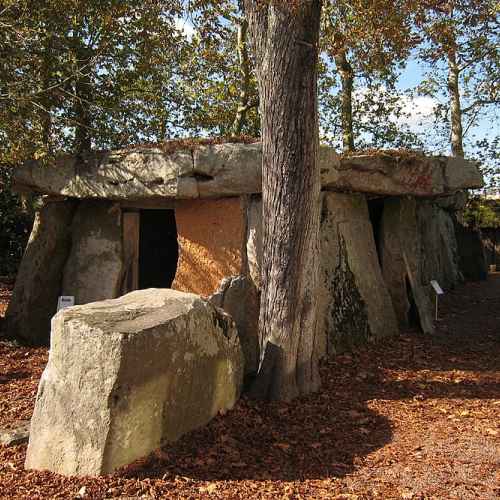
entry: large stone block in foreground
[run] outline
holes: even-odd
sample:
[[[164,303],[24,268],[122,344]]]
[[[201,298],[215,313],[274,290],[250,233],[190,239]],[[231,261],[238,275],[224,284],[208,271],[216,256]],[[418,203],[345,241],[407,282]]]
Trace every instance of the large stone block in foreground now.
[[[196,295],[163,289],[150,289],[133,292],[120,298],[73,307],[59,312],[53,319],[50,357],[39,386],[25,465],[29,469],[48,470],[67,475],[94,475],[105,474],[148,454],[163,442],[175,440],[185,433],[206,424],[219,412],[232,408],[239,396],[243,377],[243,357],[233,319]]]

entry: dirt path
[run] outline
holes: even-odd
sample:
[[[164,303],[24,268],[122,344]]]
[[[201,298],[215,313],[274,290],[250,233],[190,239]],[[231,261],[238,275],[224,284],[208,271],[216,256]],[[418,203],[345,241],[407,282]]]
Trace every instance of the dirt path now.
[[[482,284],[470,283],[446,295],[436,335],[432,337],[413,332],[338,358],[322,368],[323,388],[319,394],[287,404],[264,405],[242,400],[232,412],[216,419],[207,427],[109,477],[97,479],[68,479],[48,473],[25,472],[22,468],[26,447],[0,448],[0,498],[74,498],[77,493],[91,499],[145,495],[149,498],[427,498],[491,499],[500,497],[500,427],[500,277],[498,273]],[[46,361],[46,351],[22,348],[0,343],[0,426],[29,416],[40,371]]]

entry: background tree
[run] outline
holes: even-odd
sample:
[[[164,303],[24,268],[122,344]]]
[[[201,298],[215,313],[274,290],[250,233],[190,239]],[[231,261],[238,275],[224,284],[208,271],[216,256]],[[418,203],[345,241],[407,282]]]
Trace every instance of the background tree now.
[[[322,114],[329,119],[322,122],[323,129],[332,131],[332,125],[342,132],[342,148],[346,153],[355,150],[355,138],[362,134],[369,134],[377,144],[383,136],[389,142],[395,139],[398,131],[393,125],[392,129],[386,127],[394,124],[394,117],[401,113],[400,99],[396,98],[395,87],[398,71],[402,66],[415,42],[412,30],[413,9],[411,3],[406,0],[391,1],[385,0],[370,1],[362,0],[346,1],[340,0],[326,3],[323,12],[321,40],[322,54],[322,85],[321,106]],[[335,73],[340,81],[338,94],[332,97],[332,90],[336,85]]]
[[[424,10],[418,22],[422,35],[422,43],[419,56],[430,65],[430,73],[418,88],[421,94],[431,96],[437,100],[436,117],[444,126],[441,130],[441,139],[450,144],[452,155],[464,157],[465,151],[464,142],[468,134],[473,142],[472,132],[480,117],[489,112],[500,102],[500,61],[498,48],[499,32],[499,15],[497,2],[490,0],[438,0],[421,4]]]

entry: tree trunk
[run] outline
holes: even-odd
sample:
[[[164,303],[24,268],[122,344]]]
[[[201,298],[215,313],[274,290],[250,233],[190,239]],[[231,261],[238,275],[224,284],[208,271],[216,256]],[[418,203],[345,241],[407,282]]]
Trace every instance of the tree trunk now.
[[[238,24],[237,35],[237,44],[239,67],[241,75],[241,87],[239,99],[239,103],[235,118],[232,127],[232,136],[240,136],[245,123],[248,110],[257,104],[249,104],[250,78],[250,63],[248,54],[247,39],[248,23],[246,19],[244,19]]]
[[[351,65],[347,58],[345,49],[342,49],[334,55],[335,61],[341,80],[341,120],[343,147],[343,152],[351,152],[355,150],[354,143],[352,105],[352,97],[354,77],[354,73]]]
[[[75,155],[80,155],[85,152],[91,150],[91,136],[90,129],[92,120],[90,110],[90,105],[92,98],[91,93],[90,66],[89,68],[90,58],[89,51],[84,45],[83,37],[77,31],[74,38],[75,44],[74,50],[76,62],[73,100],[74,98],[73,112],[75,127],[75,135],[73,148]]]
[[[42,134],[41,141],[46,153],[49,155],[53,155],[52,138],[52,93],[48,90],[52,82],[53,62],[54,55],[53,54],[54,49],[53,44],[53,36],[49,35],[45,45],[41,65],[41,75],[42,89],[45,92],[41,94],[40,103],[41,107],[40,112],[40,118]]]
[[[259,323],[260,367],[250,393],[256,398],[287,400],[317,390],[320,385],[314,346],[316,325],[316,297],[319,269],[319,220],[320,180],[317,160],[318,150],[317,75],[318,44],[321,0],[303,0],[296,2],[245,0],[245,8],[255,53],[262,125],[263,159],[262,167],[263,217],[263,249],[261,306]]]
[[[463,142],[462,115],[460,99],[459,82],[459,77],[460,71],[456,59],[456,53],[454,49],[450,49],[448,52],[448,88],[450,99],[450,105],[451,137],[451,145],[452,155],[458,157],[464,157]]]

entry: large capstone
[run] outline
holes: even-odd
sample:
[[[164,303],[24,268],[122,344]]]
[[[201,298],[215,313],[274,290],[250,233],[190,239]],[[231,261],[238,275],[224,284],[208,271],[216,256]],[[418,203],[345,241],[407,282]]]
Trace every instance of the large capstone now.
[[[196,295],[164,289],[149,289],[134,292],[117,299],[77,306],[60,311],[53,319],[49,361],[40,381],[31,427],[26,462],[27,469],[48,470],[67,475],[94,475],[105,474],[148,454],[165,442],[176,440],[185,433],[204,425],[217,414],[232,408],[239,396],[243,377],[243,356],[233,319]]]
[[[97,198],[114,200],[177,199],[209,198],[261,193],[262,148],[260,143],[250,144],[225,144],[207,145],[166,153],[161,148],[139,147],[107,152],[94,152],[78,157],[60,157],[54,165],[48,166],[36,161],[28,162],[15,171],[14,182],[18,188],[47,194],[68,196],[82,199]],[[466,188],[481,188],[484,181],[475,164],[459,158],[427,157],[421,154],[387,154],[382,152],[375,154],[350,155],[339,158],[332,147],[320,146],[318,159],[322,187],[327,190],[357,192],[384,195],[432,196],[450,194]]]

